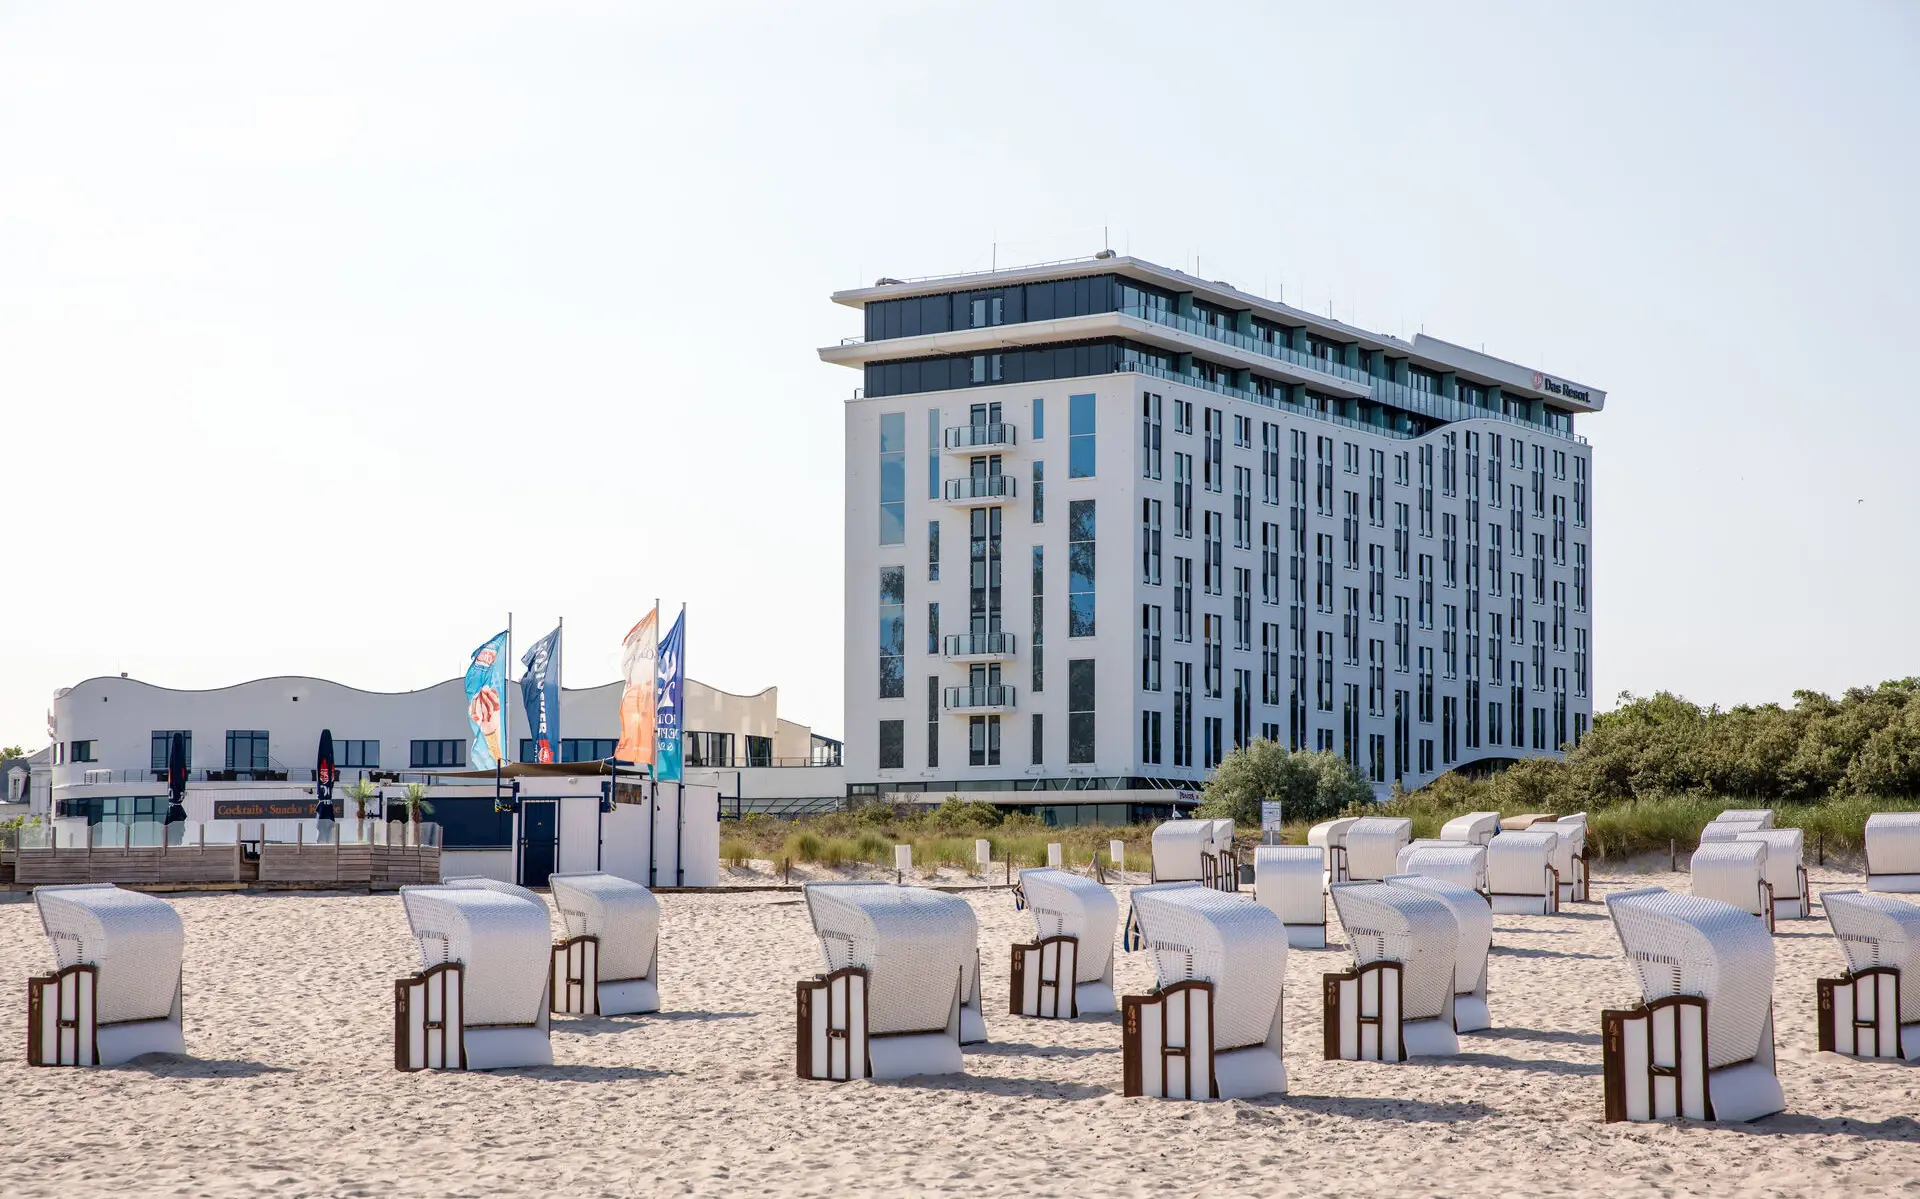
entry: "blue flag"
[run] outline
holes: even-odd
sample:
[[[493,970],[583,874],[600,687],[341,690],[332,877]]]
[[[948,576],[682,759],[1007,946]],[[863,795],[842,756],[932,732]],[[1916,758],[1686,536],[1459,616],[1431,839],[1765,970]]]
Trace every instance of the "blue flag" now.
[[[681,782],[683,778],[683,723],[681,717],[684,686],[684,633],[685,615],[684,608],[670,631],[660,639],[656,662],[656,732],[655,779],[663,781]]]
[[[531,735],[533,752],[530,760],[540,763],[553,763],[559,760],[560,737],[561,631],[558,627],[551,633],[534,643],[523,657],[524,674],[521,681],[524,713]]]

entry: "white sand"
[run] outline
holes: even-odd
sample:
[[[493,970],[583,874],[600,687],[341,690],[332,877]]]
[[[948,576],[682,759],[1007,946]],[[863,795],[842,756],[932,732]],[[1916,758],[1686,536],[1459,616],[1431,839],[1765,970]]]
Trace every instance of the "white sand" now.
[[[1824,920],[1788,923],[1778,939],[1777,1036],[1789,1113],[1746,1126],[1603,1125],[1598,1010],[1633,998],[1600,904],[1557,918],[1498,917],[1489,994],[1497,1031],[1464,1037],[1462,1057],[1393,1065],[1322,1062],[1318,978],[1346,961],[1342,950],[1292,953],[1289,982],[1289,1098],[1205,1104],[1122,1099],[1118,1023],[1029,1021],[1004,1015],[1008,943],[1030,931],[1003,891],[978,896],[991,1044],[967,1052],[968,1076],[901,1083],[806,1084],[793,1077],[793,982],[817,968],[817,950],[797,895],[774,893],[662,896],[662,1015],[620,1020],[555,1020],[555,1068],[487,1074],[400,1074],[391,1068],[391,980],[414,967],[397,897],[216,894],[175,899],[187,926],[186,1036],[192,1059],[154,1058],[112,1071],[26,1068],[21,978],[50,962],[31,904],[0,906],[0,1046],[0,1115],[12,1136],[0,1163],[0,1195],[329,1195],[985,1194],[1538,1195],[1891,1193],[1920,1179],[1920,1071],[1815,1053],[1813,979],[1841,968]],[[1119,989],[1137,994],[1151,982],[1143,957],[1119,956]],[[1817,871],[1814,892],[1858,879]],[[1683,876],[1633,879],[1685,887]]]

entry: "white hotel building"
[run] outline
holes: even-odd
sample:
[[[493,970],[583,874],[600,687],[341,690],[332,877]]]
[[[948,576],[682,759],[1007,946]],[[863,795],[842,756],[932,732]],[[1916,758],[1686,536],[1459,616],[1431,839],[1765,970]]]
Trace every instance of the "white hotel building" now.
[[[960,796],[1041,807],[1055,823],[1150,817],[1192,797],[1224,754],[1259,737],[1344,754],[1377,785],[1414,788],[1457,766],[1556,754],[1585,735],[1592,713],[1591,454],[1575,418],[1602,409],[1605,393],[1433,338],[1384,336],[1127,256],[875,285],[832,296],[864,312],[865,332],[819,354],[865,374],[846,409],[846,772],[851,795]]]

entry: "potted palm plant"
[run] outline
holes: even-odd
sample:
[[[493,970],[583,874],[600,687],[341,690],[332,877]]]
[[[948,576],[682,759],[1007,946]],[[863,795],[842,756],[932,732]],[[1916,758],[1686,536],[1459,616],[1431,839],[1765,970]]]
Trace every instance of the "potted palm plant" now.
[[[433,805],[426,799],[427,787],[419,782],[407,785],[400,801],[407,811],[409,822],[417,827],[423,813],[430,814],[433,810]]]
[[[355,803],[355,821],[365,821],[367,813],[367,806],[378,794],[378,789],[364,777],[342,788],[343,795]]]

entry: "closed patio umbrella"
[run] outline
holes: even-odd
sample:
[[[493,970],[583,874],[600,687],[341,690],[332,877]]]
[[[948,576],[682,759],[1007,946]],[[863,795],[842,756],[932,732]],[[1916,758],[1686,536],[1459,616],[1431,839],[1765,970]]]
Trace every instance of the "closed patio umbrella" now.
[[[315,773],[316,818],[321,839],[329,839],[332,833],[335,814],[332,795],[337,776],[333,738],[329,729],[323,729],[320,735]]]
[[[165,816],[166,837],[169,844],[180,844],[184,839],[184,825],[187,819],[184,804],[188,771],[184,738],[176,732],[169,737],[168,768],[169,806]]]

